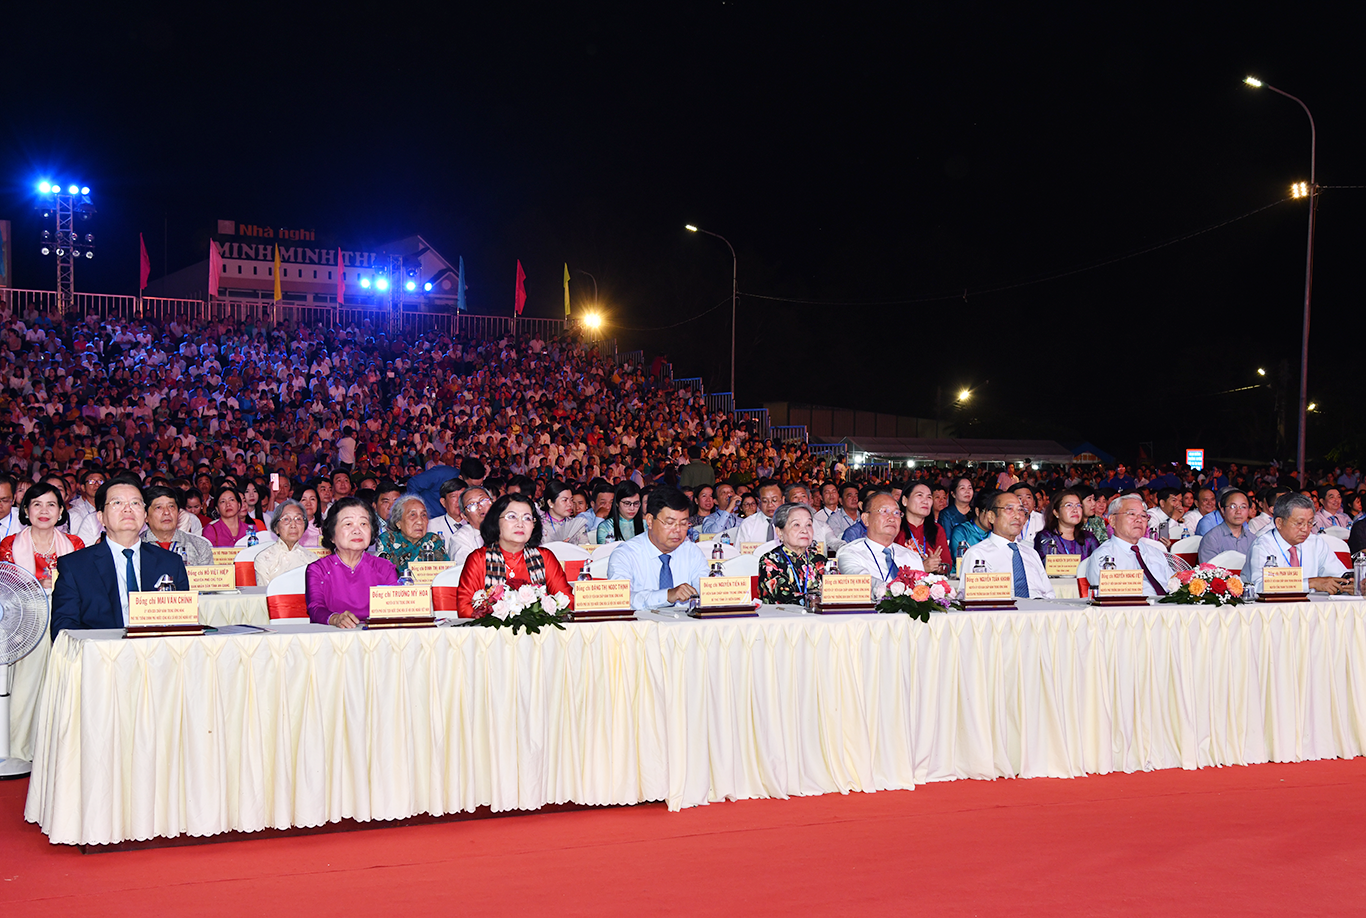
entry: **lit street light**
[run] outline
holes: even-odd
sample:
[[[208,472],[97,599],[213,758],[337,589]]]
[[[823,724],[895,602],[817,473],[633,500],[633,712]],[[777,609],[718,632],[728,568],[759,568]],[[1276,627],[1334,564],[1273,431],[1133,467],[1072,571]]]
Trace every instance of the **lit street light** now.
[[[596,313],[589,313],[584,317],[583,321],[586,327],[592,330],[596,330],[600,328],[602,324],[602,317]]]
[[[735,375],[736,312],[738,264],[734,248],[726,238],[716,233],[700,229],[696,225],[686,224],[684,228],[693,233],[700,232],[722,240],[726,243],[732,254],[733,262],[732,298],[731,349],[730,384],[733,407],[739,407],[736,395]]]
[[[971,389],[963,388],[958,395],[958,401],[963,402],[967,401],[971,396]]]
[[[1257,368],[1257,375],[1264,377],[1266,376],[1266,372],[1264,368]]]
[[[1308,236],[1306,260],[1302,336],[1300,390],[1298,406],[1298,418],[1299,426],[1297,452],[1297,468],[1300,482],[1306,481],[1306,447],[1307,411],[1311,410],[1307,401],[1310,317],[1312,285],[1314,240],[1317,206],[1318,188],[1316,182],[1316,128],[1311,112],[1302,100],[1252,76],[1247,76],[1244,81],[1247,86],[1257,89],[1264,88],[1294,101],[1302,108],[1309,120],[1311,131],[1311,177],[1306,187],[1303,182],[1292,188],[1292,197],[1309,196]]]

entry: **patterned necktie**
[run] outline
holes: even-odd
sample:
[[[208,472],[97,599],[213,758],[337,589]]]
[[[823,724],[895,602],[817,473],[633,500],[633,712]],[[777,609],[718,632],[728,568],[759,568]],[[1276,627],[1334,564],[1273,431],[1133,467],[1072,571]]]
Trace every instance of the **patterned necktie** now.
[[[884,547],[884,554],[888,567],[888,580],[889,582],[897,576],[899,569],[893,558],[893,554],[890,547]]]
[[[131,548],[126,548],[122,550],[126,558],[126,581],[128,593],[140,591],[134,564],[133,560],[134,550]]]
[[[773,541],[775,538],[775,529],[772,520],[770,519],[767,526],[767,541]]]
[[[1289,561],[1291,567],[1300,567],[1300,562],[1297,547],[1292,545],[1293,546],[1289,546]]]
[[[1156,578],[1146,564],[1144,560],[1138,545],[1133,545],[1131,548],[1137,559],[1139,564],[1151,586],[1153,587],[1157,595],[1162,596],[1168,595],[1164,584]]]
[[[1018,543],[1012,542],[1008,545],[1012,553],[1013,592],[1017,598],[1029,598],[1029,588],[1023,561]]]
[[[674,588],[674,582],[670,564],[670,556],[667,554],[660,554],[661,566],[659,580],[659,588],[663,590],[668,590]]]

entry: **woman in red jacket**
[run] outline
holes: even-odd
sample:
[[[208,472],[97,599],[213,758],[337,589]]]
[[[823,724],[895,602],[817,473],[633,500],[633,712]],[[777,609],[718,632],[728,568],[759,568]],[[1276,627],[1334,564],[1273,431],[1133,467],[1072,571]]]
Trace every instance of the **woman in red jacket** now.
[[[480,528],[485,547],[473,551],[466,559],[456,593],[457,614],[464,619],[474,617],[473,596],[481,590],[488,590],[505,583],[511,590],[526,584],[543,585],[549,594],[561,593],[572,597],[572,592],[563,569],[552,553],[539,549],[542,533],[541,519],[529,497],[515,493],[501,496],[488,511]]]

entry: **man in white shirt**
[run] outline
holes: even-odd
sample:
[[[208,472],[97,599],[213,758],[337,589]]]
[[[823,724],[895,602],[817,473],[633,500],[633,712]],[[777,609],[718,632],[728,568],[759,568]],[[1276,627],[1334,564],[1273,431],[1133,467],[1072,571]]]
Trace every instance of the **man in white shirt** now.
[[[1158,505],[1148,510],[1148,529],[1160,540],[1175,540],[1181,538],[1184,530],[1188,534],[1194,531],[1188,528],[1183,530],[1184,507],[1182,501],[1182,493],[1178,488],[1165,487],[1158,490],[1156,496]]]
[[[771,541],[777,538],[772,521],[773,515],[783,502],[783,489],[779,483],[770,479],[764,479],[759,482],[757,489],[759,512],[741,520],[737,530],[736,542],[742,544],[747,542],[754,543],[762,543]]]
[[[1035,536],[1043,529],[1044,522],[1042,513],[1037,510],[1034,490],[1028,483],[1020,482],[1011,487],[1007,493],[1015,496],[1023,509],[1023,515],[1014,540],[1032,550]]]
[[[453,557],[453,543],[457,532],[464,524],[461,505],[462,493],[466,489],[460,479],[452,478],[442,483],[439,492],[439,500],[446,513],[430,518],[427,532],[439,534],[445,542],[448,557]]]
[[[622,544],[611,553],[608,564],[608,579],[626,579],[631,581],[631,604],[633,609],[645,610],[686,603],[699,594],[701,578],[707,574],[707,560],[700,548],[686,538],[692,502],[675,487],[664,485],[650,492],[644,520],[647,530]]]
[[[492,502],[490,494],[483,487],[469,487],[460,492],[458,500],[463,522],[456,530],[453,537],[447,541],[447,551],[454,567],[461,568],[470,553],[484,545],[480,529]]]
[[[1258,592],[1262,591],[1264,567],[1299,567],[1303,571],[1303,591],[1316,591],[1333,595],[1351,591],[1352,585],[1348,570],[1322,535],[1313,532],[1315,512],[1312,499],[1294,492],[1283,495],[1276,500],[1273,510],[1273,525],[1267,528],[1253,540],[1242,575],[1251,582]]]
[[[868,531],[867,536],[845,544],[837,553],[837,563],[841,574],[869,574],[875,583],[889,583],[903,566],[923,571],[923,562],[918,554],[894,541],[901,527],[902,511],[896,498],[890,491],[877,491],[867,497],[862,519]]]
[[[84,469],[78,477],[78,489],[69,509],[70,520],[68,524],[70,533],[79,537],[86,546],[95,544],[103,530],[93,502],[96,494],[107,479],[103,473],[94,469]]]
[[[1210,488],[1202,488],[1197,492],[1195,503],[1192,509],[1186,511],[1181,521],[1189,530],[1190,534],[1196,534],[1196,529],[1201,519],[1215,510],[1217,503],[1217,496]]]
[[[1148,527],[1148,514],[1142,498],[1135,494],[1117,496],[1110,503],[1106,512],[1115,535],[1100,546],[1087,560],[1087,577],[1093,589],[1099,585],[1099,574],[1107,560],[1112,561],[1115,569],[1144,570],[1143,595],[1151,597],[1166,595],[1168,581],[1172,573],[1169,557],[1160,544],[1144,537]]]
[[[1330,486],[1324,491],[1322,501],[1324,506],[1315,514],[1313,526],[1314,532],[1321,533],[1326,529],[1335,527],[1347,529],[1351,528],[1351,514],[1346,511],[1343,506],[1343,497],[1341,489],[1336,486]]]
[[[1030,544],[1021,545],[1018,540],[1026,517],[1025,504],[1019,492],[1013,490],[996,496],[991,507],[984,516],[989,536],[966,550],[960,572],[960,592],[965,582],[965,574],[973,572],[1012,572],[1014,579],[1014,590],[1017,598],[1054,598],[1054,593],[1039,555]]]
[[[842,538],[845,530],[860,518],[859,501],[859,487],[851,483],[844,483],[839,488],[840,507],[827,518],[827,523],[833,535]]]
[[[823,544],[828,552],[832,548],[838,548],[843,542],[831,532],[830,527],[815,518],[816,514],[813,510],[813,536],[812,545]],[[784,502],[801,504],[811,508],[811,494],[805,485],[795,484],[787,487],[783,495]]]
[[[18,510],[14,505],[14,480],[7,475],[0,475],[0,540],[18,532],[22,527],[18,519]]]
[[[840,510],[839,499],[839,488],[832,482],[825,482],[821,487],[820,492],[822,507],[815,512],[814,521],[823,524],[833,532],[832,517]],[[837,537],[840,533],[834,533]]]

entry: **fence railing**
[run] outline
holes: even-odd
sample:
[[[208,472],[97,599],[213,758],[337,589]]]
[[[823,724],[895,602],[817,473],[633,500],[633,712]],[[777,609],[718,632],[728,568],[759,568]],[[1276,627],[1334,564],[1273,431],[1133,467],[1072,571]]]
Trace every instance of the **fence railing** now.
[[[832,456],[844,453],[848,450],[847,445],[842,443],[818,443],[814,444],[808,444],[808,451],[813,455],[819,455]]]
[[[674,379],[673,382],[676,389],[683,390],[687,390],[699,394],[704,392],[703,379],[699,377],[698,378]]]
[[[769,438],[769,417],[767,409],[734,409],[731,416],[739,423],[754,421],[756,425],[756,434],[760,440]]]
[[[800,441],[804,443],[808,441],[808,431],[806,425],[775,425],[770,428],[770,437],[776,441],[785,442]]]
[[[611,358],[615,365],[621,365],[630,364],[638,368],[644,365],[644,354],[643,350],[635,350],[627,352],[620,352],[616,354]]]
[[[730,392],[722,392],[720,393],[710,393],[706,395],[706,406],[709,413],[723,413],[729,416],[732,412],[733,408],[733,394]]]

